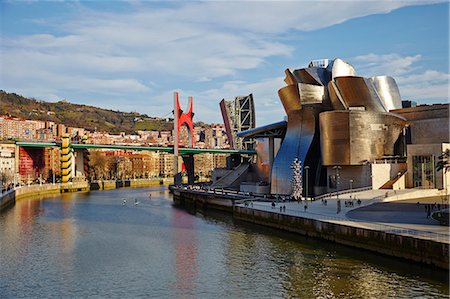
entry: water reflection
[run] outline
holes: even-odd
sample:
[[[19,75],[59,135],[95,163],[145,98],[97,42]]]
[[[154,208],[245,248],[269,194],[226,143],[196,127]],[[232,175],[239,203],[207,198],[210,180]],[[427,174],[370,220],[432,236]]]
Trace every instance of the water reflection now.
[[[0,215],[0,297],[10,298],[25,297],[33,298],[64,297],[163,298],[400,298],[448,298],[448,272],[325,242],[301,237],[262,227],[234,221],[225,213],[194,214],[172,207],[169,194],[159,189],[123,189],[114,191],[69,194],[44,200],[21,200],[15,207]],[[137,207],[132,204],[121,206],[123,197],[133,204],[135,198],[141,202]],[[148,191],[153,191],[152,198],[148,197]]]
[[[194,289],[198,274],[197,255],[198,254],[197,249],[198,244],[194,217],[184,211],[174,208],[172,210],[173,238],[175,249],[176,284],[176,294],[178,298],[192,297],[194,294]]]
[[[409,298],[413,297],[430,298],[448,298],[449,291],[448,272],[414,263],[356,249],[348,248],[331,243],[300,237],[270,229],[239,222],[232,232],[228,234],[229,240],[227,244],[227,271],[231,274],[227,281],[231,288],[232,294],[243,294],[250,288],[255,297],[267,297],[267,292],[279,297],[292,298]],[[206,220],[219,219],[213,212],[211,218]],[[261,235],[261,231],[267,232]]]

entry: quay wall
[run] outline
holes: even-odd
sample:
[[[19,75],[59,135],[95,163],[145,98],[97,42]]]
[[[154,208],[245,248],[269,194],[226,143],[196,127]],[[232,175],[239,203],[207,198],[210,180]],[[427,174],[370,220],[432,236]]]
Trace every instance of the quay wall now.
[[[239,206],[234,206],[233,217],[236,219],[280,229],[307,236],[315,237],[324,239],[345,245],[368,250],[392,256],[406,259],[447,269],[449,269],[449,244],[390,233],[382,231],[368,229],[311,219],[277,213],[257,210]]]
[[[193,190],[185,191],[181,191],[176,188],[173,192],[173,196],[174,204],[189,209],[211,209],[220,210],[232,213],[235,199],[234,197],[222,194],[218,194],[210,193],[206,196],[204,192],[197,192]]]
[[[445,269],[449,269],[449,244],[381,231],[362,228],[331,222],[312,219],[266,211],[255,210],[251,208],[233,205],[238,198],[220,194],[214,194],[202,192],[196,192],[192,190],[185,190],[175,189],[173,192],[174,203],[189,209],[216,209],[231,212],[234,219],[253,223],[312,237],[323,239],[344,245],[363,249],[382,254],[414,261],[434,266]]]
[[[152,179],[142,179],[120,180],[103,180],[91,182],[90,187],[91,190],[108,190],[125,187],[148,187],[160,185],[168,185],[174,182],[172,178],[154,178]]]
[[[10,190],[0,196],[0,212],[10,206],[14,205],[16,201],[24,199],[30,199],[57,194],[61,192],[61,184],[45,184],[43,185],[37,185],[25,186],[12,190]]]
[[[24,186],[13,190],[10,190],[0,196],[0,212],[10,206],[14,205],[16,201],[24,199],[33,199],[47,196],[56,195],[61,193],[86,191],[95,190],[107,190],[124,187],[147,187],[161,185],[168,185],[173,182],[173,179],[167,178],[161,179],[156,179],[146,180],[142,179],[122,181],[109,180],[94,182],[90,184],[86,181],[74,182],[62,184],[48,184]]]

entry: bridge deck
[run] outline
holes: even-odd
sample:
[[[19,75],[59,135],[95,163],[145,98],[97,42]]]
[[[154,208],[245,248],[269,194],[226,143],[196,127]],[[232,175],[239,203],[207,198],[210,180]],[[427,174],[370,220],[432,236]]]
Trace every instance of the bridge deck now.
[[[145,146],[123,145],[115,145],[93,144],[78,144],[74,143],[70,146],[75,149],[114,149],[133,150],[144,151],[142,150],[151,151],[173,153],[173,147],[157,147]],[[245,150],[223,149],[210,149],[188,148],[179,148],[180,155],[189,154],[201,154],[205,153],[220,154],[235,154],[252,155],[256,154],[256,150]],[[16,142],[16,146],[27,147],[59,147],[60,145],[54,142],[43,143],[35,142]]]

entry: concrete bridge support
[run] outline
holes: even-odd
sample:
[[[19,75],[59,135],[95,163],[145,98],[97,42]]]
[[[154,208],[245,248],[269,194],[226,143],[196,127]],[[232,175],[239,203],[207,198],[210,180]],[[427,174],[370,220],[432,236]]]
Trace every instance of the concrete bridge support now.
[[[190,185],[194,184],[195,179],[194,176],[194,155],[192,154],[188,155],[184,155],[182,156],[185,167],[187,173],[188,179],[188,184]]]
[[[66,134],[62,136],[61,153],[61,182],[63,183],[67,183],[72,179],[73,175],[73,151],[71,147],[70,146],[70,135]]]

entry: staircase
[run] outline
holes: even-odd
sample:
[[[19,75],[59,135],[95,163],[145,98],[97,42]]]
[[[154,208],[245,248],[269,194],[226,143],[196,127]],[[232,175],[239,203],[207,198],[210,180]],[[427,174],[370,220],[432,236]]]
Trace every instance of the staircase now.
[[[212,187],[210,188],[222,188],[237,187],[245,177],[249,170],[250,166],[248,163],[243,163],[238,166],[232,171],[226,175],[222,177],[210,186]]]

